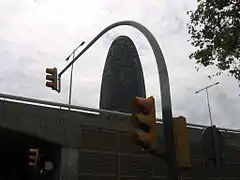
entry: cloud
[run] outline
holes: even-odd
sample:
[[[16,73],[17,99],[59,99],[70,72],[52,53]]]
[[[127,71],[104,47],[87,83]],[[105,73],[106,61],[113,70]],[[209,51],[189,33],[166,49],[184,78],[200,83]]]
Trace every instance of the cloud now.
[[[62,92],[58,94],[45,87],[45,68],[55,66],[60,70],[68,63],[64,60],[77,45],[83,41],[88,43],[102,30],[107,26],[117,21],[130,20],[140,22],[150,30],[158,41],[163,52],[169,73],[172,100],[173,116],[185,115],[190,123],[209,124],[209,116],[204,92],[194,95],[195,91],[217,81],[221,81],[220,85],[209,90],[211,110],[214,123],[222,127],[237,128],[240,124],[237,119],[240,115],[238,110],[240,106],[237,84],[235,80],[225,75],[211,80],[207,78],[209,72],[213,72],[213,68],[202,68],[199,73],[195,69],[194,60],[189,60],[188,55],[194,49],[187,41],[188,37],[186,26],[189,19],[186,14],[187,10],[196,9],[196,2],[185,0],[153,0],[149,1],[139,0],[122,1],[102,0],[79,1],[75,0],[30,0],[26,1],[16,0],[0,1],[0,61],[1,65],[0,78],[0,92],[55,101],[68,103],[69,70],[62,76]],[[118,27],[106,34],[79,59],[74,66],[73,91],[73,104],[98,108],[101,82],[101,76],[108,50],[113,40],[120,35],[127,35],[134,41],[139,53],[144,71],[147,94],[155,96],[157,100],[158,117],[161,117],[161,105],[156,64],[150,45],[140,32],[130,27]]]

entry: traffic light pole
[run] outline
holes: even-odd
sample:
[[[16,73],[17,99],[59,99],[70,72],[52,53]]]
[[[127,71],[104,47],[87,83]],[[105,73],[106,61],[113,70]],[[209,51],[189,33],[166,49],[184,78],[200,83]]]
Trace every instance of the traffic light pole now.
[[[110,30],[116,27],[121,26],[131,26],[137,29],[145,36],[149,43],[153,51],[155,57],[158,70],[159,79],[162,110],[162,116],[164,127],[165,146],[166,150],[166,160],[168,164],[168,172],[170,180],[177,180],[178,178],[176,163],[176,156],[173,135],[173,122],[172,111],[171,98],[169,80],[168,73],[165,61],[159,45],[157,41],[150,31],[145,27],[139,23],[132,21],[120,21],[122,22],[117,22],[107,27],[103,30],[74,58],[58,75],[59,81],[61,80],[61,75],[75,62],[103,35]],[[61,88],[57,91],[60,92]]]

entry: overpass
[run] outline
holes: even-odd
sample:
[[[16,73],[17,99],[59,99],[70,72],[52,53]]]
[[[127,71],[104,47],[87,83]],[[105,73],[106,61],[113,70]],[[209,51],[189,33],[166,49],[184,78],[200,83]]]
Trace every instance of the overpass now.
[[[44,140],[60,146],[59,154],[60,160],[57,160],[60,165],[58,174],[61,174],[55,179],[76,179],[80,176],[80,179],[143,179],[164,179],[166,175],[166,169],[165,165],[161,160],[144,153],[140,149],[132,143],[130,137],[131,125],[129,119],[129,114],[76,106],[34,99],[3,94],[0,94],[0,128],[6,129]],[[187,179],[193,178],[206,179],[215,176],[214,172],[214,167],[206,169],[204,160],[201,154],[201,143],[202,131],[206,126],[192,124],[188,124],[189,130],[190,144],[193,167],[190,171],[183,172],[181,176]],[[222,177],[226,177],[226,179],[240,179],[240,174],[239,170],[240,166],[240,140],[239,131],[229,129],[219,128],[223,135],[226,144],[225,155],[225,163],[222,173]],[[158,118],[158,136],[160,144],[160,148],[164,150],[162,121]],[[70,156],[71,152],[76,152],[78,161],[74,163]]]

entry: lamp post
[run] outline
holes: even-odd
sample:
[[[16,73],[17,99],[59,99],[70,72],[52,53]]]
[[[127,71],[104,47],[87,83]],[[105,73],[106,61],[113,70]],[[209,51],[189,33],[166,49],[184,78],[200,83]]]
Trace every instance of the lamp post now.
[[[69,105],[71,105],[71,101],[72,91],[72,86],[73,72],[73,68],[74,64],[72,64],[71,67],[70,81],[69,94]],[[85,44],[84,40],[82,43],[78,45],[76,49],[74,49],[74,50],[66,59],[67,62],[69,60],[72,55],[74,60],[75,56],[75,51],[79,49],[78,48]]]
[[[217,134],[217,130],[215,125],[213,126],[212,118],[211,113],[209,100],[208,89],[209,88],[219,84],[219,82],[215,82],[217,83],[214,83],[210,85],[195,92],[195,94],[196,94],[204,90],[206,90],[207,101],[208,105],[209,114],[210,120],[212,131],[213,147],[215,152],[216,162],[215,160],[216,164],[216,174],[218,178],[220,175],[220,161],[221,161],[219,149],[219,140]]]
[[[212,87],[216,85],[220,84],[220,82],[215,82],[217,83],[212,84],[197,91],[194,93],[196,94],[204,90],[206,90],[206,94],[207,98],[208,108],[210,120],[211,126],[213,125],[211,113],[210,105],[209,101],[208,88]]]

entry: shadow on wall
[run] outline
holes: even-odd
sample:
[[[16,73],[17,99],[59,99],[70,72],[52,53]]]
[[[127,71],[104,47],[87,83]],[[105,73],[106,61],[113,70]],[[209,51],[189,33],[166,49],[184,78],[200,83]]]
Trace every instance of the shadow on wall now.
[[[31,148],[38,148],[40,149],[40,153],[44,154],[46,159],[50,159],[55,156],[52,156],[60,147],[51,143],[42,140],[29,136],[19,133],[4,129],[1,129],[0,132],[0,177],[1,180],[30,180],[33,176],[33,169],[27,165],[29,161],[28,154],[28,150]],[[49,178],[54,176],[52,172],[48,174]]]

